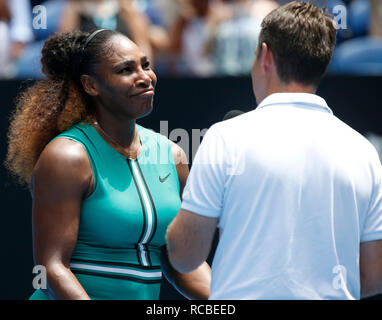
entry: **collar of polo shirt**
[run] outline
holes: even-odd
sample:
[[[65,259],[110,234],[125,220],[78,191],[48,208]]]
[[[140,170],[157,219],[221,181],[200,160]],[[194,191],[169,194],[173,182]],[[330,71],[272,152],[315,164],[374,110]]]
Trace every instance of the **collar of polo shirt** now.
[[[268,106],[281,105],[293,105],[300,106],[306,108],[317,109],[318,111],[327,112],[333,114],[332,110],[328,106],[325,100],[319,96],[315,94],[305,93],[275,93],[268,96],[260,103],[256,109],[260,109]]]

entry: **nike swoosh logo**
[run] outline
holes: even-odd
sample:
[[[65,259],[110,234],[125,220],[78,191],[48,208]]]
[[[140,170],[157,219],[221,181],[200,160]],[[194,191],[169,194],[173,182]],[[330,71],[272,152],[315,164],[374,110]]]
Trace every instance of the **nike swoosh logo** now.
[[[169,177],[171,173],[169,173],[166,177],[162,178],[159,176],[159,179],[162,184],[168,177]]]

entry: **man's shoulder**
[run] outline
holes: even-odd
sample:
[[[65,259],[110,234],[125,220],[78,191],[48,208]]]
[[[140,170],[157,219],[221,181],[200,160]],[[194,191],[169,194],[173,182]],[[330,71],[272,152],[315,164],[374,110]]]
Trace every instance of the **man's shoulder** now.
[[[246,112],[233,118],[221,121],[216,123],[211,126],[209,130],[212,129],[217,132],[221,133],[222,135],[227,134],[231,135],[236,131],[240,130],[238,131],[245,130],[248,126],[250,127],[255,113],[255,109],[250,111]]]
[[[363,147],[368,150],[374,152],[375,148],[373,144],[367,139],[367,137],[362,134],[354,128],[342,120],[334,116],[338,130],[341,130],[343,134],[347,136],[349,140],[348,143],[354,143],[354,147],[358,146]]]

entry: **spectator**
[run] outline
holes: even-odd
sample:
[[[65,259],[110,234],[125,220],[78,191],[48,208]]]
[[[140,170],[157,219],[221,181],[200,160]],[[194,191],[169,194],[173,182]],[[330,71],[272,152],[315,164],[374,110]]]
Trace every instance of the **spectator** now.
[[[261,20],[271,11],[278,7],[279,5],[276,0],[253,0],[253,4],[251,10],[253,15],[257,17]]]
[[[170,30],[179,15],[180,11],[183,6],[183,5],[182,1],[178,0],[148,0],[151,2],[155,2],[156,9],[160,12],[159,15],[160,15],[161,25],[167,29]]]
[[[146,16],[137,10],[133,0],[69,0],[62,16],[60,28],[60,32],[68,32],[77,29],[85,31],[90,31],[99,28],[104,28],[118,31],[128,37],[139,46],[152,61],[152,49],[148,34],[149,21]]]
[[[6,39],[8,35],[8,23],[10,22],[11,18],[10,11],[8,6],[5,0],[0,0],[0,39]],[[5,70],[4,70],[7,62],[8,56],[8,46],[7,41],[1,41],[0,44],[0,78],[4,77]]]
[[[169,51],[171,44],[170,36],[168,31],[170,30],[169,25],[173,24],[174,17],[178,9],[174,0],[138,0],[137,5],[137,9],[147,16],[149,22],[148,31],[149,40],[150,42],[155,60],[155,71],[158,73],[167,73],[170,59],[169,58]]]
[[[0,34],[1,38],[0,61],[0,78],[11,78],[15,76],[17,72],[17,61],[23,54],[26,44],[33,40],[33,32],[31,27],[32,23],[31,16],[31,8],[28,0],[0,0]]]
[[[9,22],[11,18],[10,12],[6,2],[4,1],[6,0],[0,0],[0,21],[7,21]]]
[[[190,74],[198,76],[207,76],[217,74],[226,74],[233,75],[249,73],[252,62],[261,20],[267,13],[278,6],[274,0],[258,0],[254,2],[250,0],[236,0],[228,1],[218,0],[212,1],[190,0],[183,2],[183,8],[173,30],[173,50],[178,56],[179,63],[176,70],[184,74]]]
[[[214,37],[214,53],[216,72],[223,75],[231,75],[250,74],[251,67],[255,50],[257,45],[257,39],[261,29],[260,25],[262,20],[267,14],[278,6],[276,2],[272,0],[258,0],[254,2],[250,0],[232,0],[227,3],[227,7],[230,12],[229,18],[221,23],[217,28]]]
[[[370,36],[375,37],[382,37],[382,2],[379,0],[370,0],[371,8],[371,21]]]
[[[211,54],[206,49],[215,27],[221,20],[225,18],[225,8],[221,1],[195,0],[183,0],[179,16],[175,22],[172,32],[172,48],[177,64],[174,68],[176,72],[183,74],[189,74],[199,76],[208,76],[214,74],[214,66]]]

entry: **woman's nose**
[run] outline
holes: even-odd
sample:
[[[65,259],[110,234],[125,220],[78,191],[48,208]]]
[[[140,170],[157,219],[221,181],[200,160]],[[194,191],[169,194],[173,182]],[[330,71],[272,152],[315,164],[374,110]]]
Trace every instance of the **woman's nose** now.
[[[141,70],[138,75],[137,83],[136,81],[137,86],[141,87],[145,87],[145,88],[150,86],[153,80],[152,79],[149,75],[145,70]]]

